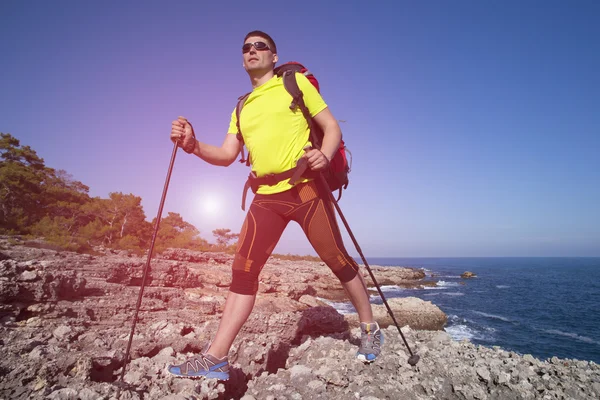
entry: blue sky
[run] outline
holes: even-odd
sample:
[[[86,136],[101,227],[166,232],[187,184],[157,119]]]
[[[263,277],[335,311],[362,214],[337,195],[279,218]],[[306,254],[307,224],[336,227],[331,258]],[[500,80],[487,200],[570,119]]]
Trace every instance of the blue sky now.
[[[251,89],[242,65],[240,48],[245,33],[258,28],[271,34],[278,45],[280,60],[300,60],[318,77],[325,100],[341,125],[353,158],[351,183],[340,204],[365,255],[371,256],[600,256],[600,43],[600,2],[584,1],[442,1],[402,2],[328,1],[291,5],[243,2],[151,2],[7,1],[0,3],[0,129],[34,148],[50,167],[65,170],[90,187],[90,195],[104,197],[115,191],[139,195],[149,221],[156,215],[172,148],[168,137],[172,120],[182,114],[191,120],[201,141],[221,144],[237,97]],[[247,168],[237,163],[228,168],[211,166],[180,151],[177,157],[164,212],[178,212],[208,239],[215,227],[239,231],[244,215],[239,205]],[[315,254],[298,227],[290,224],[275,252]],[[351,254],[357,254],[349,240],[345,241]]]

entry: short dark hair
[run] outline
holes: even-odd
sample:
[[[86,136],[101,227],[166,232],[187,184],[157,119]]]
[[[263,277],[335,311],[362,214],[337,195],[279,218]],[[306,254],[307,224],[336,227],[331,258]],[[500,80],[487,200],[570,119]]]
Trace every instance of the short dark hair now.
[[[256,36],[265,39],[268,43],[271,50],[274,54],[277,54],[277,50],[276,45],[274,41],[267,33],[257,30],[249,32],[244,39],[244,43],[250,37]]]

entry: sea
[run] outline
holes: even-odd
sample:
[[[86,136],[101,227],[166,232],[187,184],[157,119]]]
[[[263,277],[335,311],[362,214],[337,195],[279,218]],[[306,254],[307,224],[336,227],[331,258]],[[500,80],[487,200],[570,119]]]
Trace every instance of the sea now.
[[[490,347],[495,346],[524,355],[530,354],[539,359],[544,360],[555,356],[560,358],[586,360],[600,364],[600,258],[516,258],[367,258],[369,265],[414,267],[424,269],[428,280],[438,281],[436,286],[419,289],[408,289],[395,286],[383,286],[382,291],[387,299],[398,297],[415,297],[434,303],[449,317],[445,330],[457,341],[467,339],[473,343]],[[356,312],[350,303],[331,303],[341,313]],[[459,275],[468,270],[476,274],[476,278],[464,279]],[[373,304],[382,304],[381,297],[377,294],[370,297]]]

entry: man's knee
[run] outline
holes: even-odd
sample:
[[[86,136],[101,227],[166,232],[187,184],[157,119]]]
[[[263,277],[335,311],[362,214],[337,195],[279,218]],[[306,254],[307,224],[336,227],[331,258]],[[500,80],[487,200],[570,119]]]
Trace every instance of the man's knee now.
[[[339,252],[332,253],[328,254],[321,254],[321,258],[332,271],[339,280],[343,283],[349,282],[356,277],[359,268],[357,263],[352,259],[350,257]]]
[[[351,264],[348,264],[343,267],[338,269],[332,269],[333,272],[336,276],[342,283],[346,283],[352,280],[357,276],[358,272],[358,270],[354,268]]]
[[[232,282],[230,286],[230,290],[235,293],[247,295],[253,295],[257,293],[258,289],[258,279],[262,266],[242,256],[238,253],[236,253],[232,268]]]

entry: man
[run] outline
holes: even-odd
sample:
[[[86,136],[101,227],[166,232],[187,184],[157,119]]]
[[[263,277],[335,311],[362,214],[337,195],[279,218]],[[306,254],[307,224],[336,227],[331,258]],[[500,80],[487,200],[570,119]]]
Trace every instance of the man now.
[[[258,288],[259,273],[275,247],[290,219],[298,222],[317,253],[339,279],[358,313],[362,329],[361,345],[357,353],[357,359],[370,363],[379,355],[383,337],[378,325],[374,320],[367,290],[357,264],[346,252],[326,188],[320,187],[319,181],[304,177],[326,169],[339,146],[342,135],[337,121],[318,92],[304,75],[297,74],[296,78],[314,122],[322,128],[324,137],[321,149],[310,148],[308,124],[301,111],[289,109],[291,97],[283,86],[282,78],[275,75],[273,70],[278,59],[276,45],[270,36],[260,31],[254,31],[246,35],[242,49],[243,65],[249,76],[253,90],[247,99],[240,115],[240,130],[251,158],[253,175],[257,177],[252,183],[257,190],[242,227],[232,268],[232,281],[218,330],[213,340],[202,354],[193,357],[180,364],[167,367],[171,374],[183,377],[204,377],[226,380],[229,376],[228,352],[234,340],[253,309]],[[196,140],[192,127],[185,118],[180,117],[172,123],[171,139],[177,141],[183,149],[214,165],[227,166],[234,162],[241,150],[243,144],[236,136],[238,132],[236,110],[233,111],[227,136],[220,148]],[[310,174],[303,174],[297,184],[291,186],[288,172],[293,171],[301,157],[306,160]],[[264,176],[271,174],[281,178],[264,183]]]

